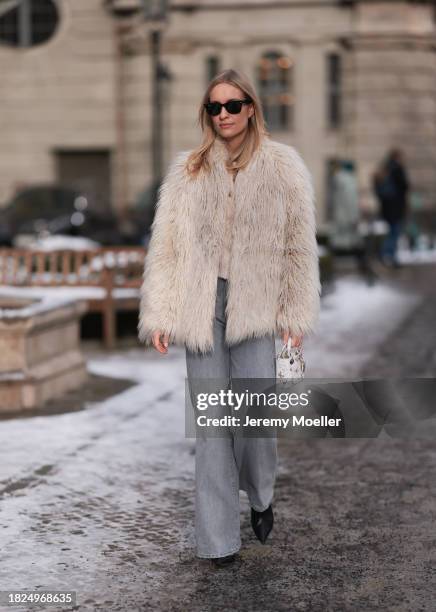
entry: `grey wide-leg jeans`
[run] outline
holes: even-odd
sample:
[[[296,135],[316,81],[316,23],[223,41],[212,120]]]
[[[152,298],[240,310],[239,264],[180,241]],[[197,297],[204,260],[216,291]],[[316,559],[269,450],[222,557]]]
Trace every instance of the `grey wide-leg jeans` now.
[[[275,437],[258,438],[233,435],[233,429],[229,427],[227,437],[196,437],[195,470],[196,487],[195,500],[195,528],[197,556],[203,558],[222,557],[238,551],[241,545],[240,524],[239,489],[246,491],[251,507],[258,511],[264,511],[272,502],[277,464],[277,441]],[[186,346],[186,359],[188,383],[192,397],[193,379],[219,379],[221,385],[223,380],[231,387],[231,378],[248,379],[263,378],[276,379],[275,344],[274,334],[242,341],[235,345],[228,346],[225,342],[225,316],[227,280],[218,276],[214,330],[214,350],[204,354],[190,351]]]

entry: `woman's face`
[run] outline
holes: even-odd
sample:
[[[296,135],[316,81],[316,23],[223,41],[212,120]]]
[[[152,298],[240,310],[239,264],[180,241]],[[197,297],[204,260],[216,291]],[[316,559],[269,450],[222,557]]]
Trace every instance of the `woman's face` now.
[[[247,129],[249,117],[253,115],[254,111],[253,104],[243,104],[239,114],[229,114],[223,106],[219,115],[210,117],[217,133],[224,139],[230,139],[241,134]],[[241,100],[245,98],[244,93],[239,88],[227,83],[220,83],[211,90],[209,98],[211,102],[216,102],[225,103],[232,99]]]

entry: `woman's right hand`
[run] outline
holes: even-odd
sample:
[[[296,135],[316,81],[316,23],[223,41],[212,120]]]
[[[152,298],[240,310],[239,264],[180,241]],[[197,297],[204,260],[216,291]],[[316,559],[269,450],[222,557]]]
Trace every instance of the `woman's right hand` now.
[[[158,352],[166,354],[168,351],[167,346],[168,348],[168,342],[169,338],[168,334],[160,331],[155,331],[152,336],[152,342],[154,347]]]

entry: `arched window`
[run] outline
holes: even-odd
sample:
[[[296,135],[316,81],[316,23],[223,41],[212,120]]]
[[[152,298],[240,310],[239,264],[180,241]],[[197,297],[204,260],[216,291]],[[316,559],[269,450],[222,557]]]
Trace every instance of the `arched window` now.
[[[293,60],[289,57],[279,52],[274,51],[270,51],[263,54],[258,63],[258,88],[264,112],[268,131],[288,130],[293,128],[293,107],[294,103],[293,86]]]
[[[44,43],[52,37],[57,27],[59,20],[58,11],[54,0],[3,0],[0,4],[0,42],[19,47],[28,47]]]

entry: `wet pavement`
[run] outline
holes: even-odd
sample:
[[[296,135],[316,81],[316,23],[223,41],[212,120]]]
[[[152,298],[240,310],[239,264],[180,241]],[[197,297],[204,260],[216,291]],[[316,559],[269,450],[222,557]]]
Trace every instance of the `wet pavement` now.
[[[265,547],[256,541],[249,523],[249,504],[241,492],[241,525],[243,546],[236,566],[215,570],[208,562],[195,558],[193,524],[193,492],[194,440],[184,438],[184,351],[173,346],[166,357],[135,347],[107,354],[90,346],[86,352],[94,383],[106,388],[108,395],[88,392],[79,410],[66,403],[63,412],[0,421],[0,540],[1,556],[0,589],[39,589],[76,590],[78,610],[119,610],[208,611],[231,609],[246,611],[434,611],[436,576],[435,530],[436,506],[436,449],[432,440],[394,439],[382,434],[376,439],[280,440],[280,463],[275,496],[275,527]],[[331,376],[340,371],[345,376],[434,376],[436,369],[435,266],[410,266],[394,273],[380,268],[380,282],[369,288],[353,276],[339,280],[334,292],[325,296],[318,334],[304,342],[309,376]],[[65,606],[45,608],[52,610],[74,609]]]

